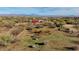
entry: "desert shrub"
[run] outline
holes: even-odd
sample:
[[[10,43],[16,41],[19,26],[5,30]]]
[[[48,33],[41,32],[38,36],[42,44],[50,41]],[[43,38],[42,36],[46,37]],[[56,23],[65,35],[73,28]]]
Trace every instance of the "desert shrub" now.
[[[72,41],[72,43],[77,44],[79,44],[79,40],[74,41],[76,40]]]
[[[55,22],[59,22],[59,23],[64,25],[65,24],[67,23],[62,19],[59,19]]]
[[[22,33],[23,28],[21,27],[19,27],[15,28],[17,27],[13,28],[9,31],[12,35],[17,36],[21,31]]]
[[[31,33],[32,27],[28,26],[27,28],[26,26],[26,30],[30,31]]]
[[[58,27],[59,32],[60,31],[66,32],[70,29],[63,27],[65,26],[62,26]]]
[[[2,26],[6,27],[11,28],[14,26],[15,22],[8,20],[3,20],[2,22]]]
[[[45,22],[41,25],[45,26],[48,26],[49,22]]]
[[[32,29],[32,33],[35,33],[40,34],[42,32],[41,29]]]
[[[57,26],[55,24],[49,23],[48,26],[50,28],[55,28]]]
[[[7,33],[3,34],[1,34],[0,37],[0,44],[1,46],[5,46],[9,44],[10,42],[14,40],[14,38],[11,34]]]
[[[60,27],[62,25],[58,22],[56,22],[54,23],[56,27]]]
[[[64,31],[65,32],[69,33],[70,31],[70,29],[69,28],[65,28]]]
[[[3,22],[0,22],[0,26],[3,26]]]
[[[79,29],[79,25],[74,25],[73,28]]]
[[[35,46],[31,45],[27,46],[30,48],[35,48]]]
[[[75,22],[75,20],[71,19],[67,20],[64,21],[68,24],[74,24]]]
[[[21,40],[20,41],[20,44],[25,47],[29,46],[27,47],[34,47],[32,46],[34,42],[34,40],[31,40],[33,39],[29,36],[23,35],[17,39]]]
[[[59,27],[67,23],[65,21],[61,19],[58,19],[53,21],[57,28],[58,27]]]
[[[34,40],[36,40],[38,38],[34,35],[33,35],[30,37]]]
[[[59,32],[60,31],[63,31],[64,29],[64,27],[58,27]]]
[[[43,42],[38,42],[34,44],[41,45],[45,45],[45,43]]]
[[[77,37],[79,37],[79,34],[77,34]]]
[[[0,22],[2,22],[2,19],[0,19]]]

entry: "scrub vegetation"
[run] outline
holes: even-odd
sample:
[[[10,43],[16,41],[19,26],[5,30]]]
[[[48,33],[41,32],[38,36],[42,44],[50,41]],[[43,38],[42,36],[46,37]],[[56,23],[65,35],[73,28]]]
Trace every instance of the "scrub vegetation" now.
[[[0,16],[0,51],[75,51],[79,50],[79,17],[50,17],[42,16],[44,17],[34,16]]]

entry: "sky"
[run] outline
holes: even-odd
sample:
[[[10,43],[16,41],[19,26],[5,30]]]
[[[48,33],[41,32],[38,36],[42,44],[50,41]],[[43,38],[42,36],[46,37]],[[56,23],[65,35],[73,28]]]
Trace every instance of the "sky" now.
[[[77,7],[0,7],[0,14],[18,14],[31,15],[35,15],[48,16],[79,16],[79,8]]]

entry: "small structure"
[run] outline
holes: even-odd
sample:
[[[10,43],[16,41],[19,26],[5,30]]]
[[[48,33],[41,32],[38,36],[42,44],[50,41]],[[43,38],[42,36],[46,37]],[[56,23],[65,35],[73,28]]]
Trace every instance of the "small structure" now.
[[[32,22],[35,26],[35,24],[42,23],[43,21],[44,20],[39,20],[34,18],[33,20],[32,18]]]
[[[34,25],[38,23],[39,21],[37,19],[33,19],[32,22]]]
[[[43,21],[44,20],[39,20],[39,23],[42,23]]]

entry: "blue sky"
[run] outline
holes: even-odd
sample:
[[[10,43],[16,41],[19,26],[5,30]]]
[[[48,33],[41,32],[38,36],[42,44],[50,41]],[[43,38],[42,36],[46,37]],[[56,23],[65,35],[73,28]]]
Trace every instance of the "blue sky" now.
[[[46,15],[53,16],[79,16],[79,8],[77,7],[0,7],[0,14],[20,14],[33,15],[39,15],[48,16]]]

